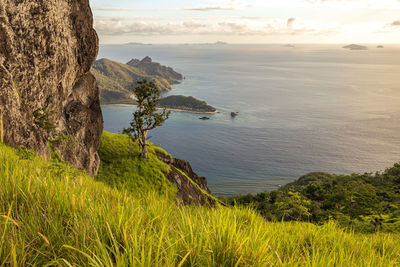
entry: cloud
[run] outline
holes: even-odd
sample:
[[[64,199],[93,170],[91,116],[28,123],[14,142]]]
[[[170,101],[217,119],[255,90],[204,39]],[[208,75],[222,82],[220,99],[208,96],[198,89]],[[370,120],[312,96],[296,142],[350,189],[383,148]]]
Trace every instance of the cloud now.
[[[165,11],[180,10],[176,8],[160,9],[139,9],[121,8],[99,8],[93,7],[92,10],[94,11],[113,12],[161,12]]]
[[[383,34],[388,33],[394,33],[400,31],[400,20],[396,20],[389,23],[387,23],[382,26],[383,25],[378,26],[374,32],[375,33]]]
[[[292,28],[294,23],[296,20],[296,18],[292,17],[290,18],[289,18],[287,22],[287,26],[288,28]]]
[[[393,22],[392,21],[391,26],[396,27],[400,26],[400,20],[397,20]]]
[[[228,7],[218,6],[214,6],[212,7],[200,7],[190,8],[186,8],[183,10],[190,11],[219,11],[223,10],[227,11],[232,10],[236,10],[236,8],[234,7]]]
[[[400,7],[400,0],[302,0],[305,2],[311,4],[319,4],[333,6],[349,7],[358,8],[380,8],[392,9],[394,8],[399,9]]]
[[[262,36],[273,35],[293,35],[310,34],[314,35],[329,34],[333,32],[332,28],[325,28],[314,23],[292,18],[288,19],[275,19],[267,21],[251,20],[241,18],[233,19],[220,18],[219,20],[211,20],[195,18],[189,19],[182,21],[164,21],[160,17],[160,21],[142,20],[126,20],[122,18],[108,18],[104,17],[95,19],[95,27],[100,36],[102,35],[107,36],[124,35],[153,36],[162,35],[166,36],[171,35],[226,35],[251,36],[258,35]]]

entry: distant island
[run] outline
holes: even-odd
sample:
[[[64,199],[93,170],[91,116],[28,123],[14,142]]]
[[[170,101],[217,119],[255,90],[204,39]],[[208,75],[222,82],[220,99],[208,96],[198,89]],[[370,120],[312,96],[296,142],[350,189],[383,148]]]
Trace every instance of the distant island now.
[[[101,92],[101,104],[134,104],[133,96],[131,91],[136,85],[137,81],[147,79],[154,82],[162,92],[166,92],[172,90],[172,84],[178,84],[183,78],[182,74],[175,71],[170,67],[164,66],[159,63],[153,62],[150,57],[146,57],[141,60],[137,59],[133,59],[125,64],[110,60],[105,58],[95,61],[92,67],[92,72],[96,78]]]
[[[130,45],[145,46],[150,46],[153,44],[147,43],[133,42],[127,42],[129,43],[125,43],[125,45]]]
[[[186,43],[182,45],[191,45],[206,46],[211,46],[216,45],[214,46],[225,45],[229,45],[229,43],[220,41],[216,41],[218,42],[210,43]]]
[[[368,50],[368,47],[360,45],[355,44],[351,44],[351,45],[344,46],[341,48],[352,50]]]
[[[379,49],[383,49],[385,47],[382,45],[378,45],[377,48]]]
[[[282,45],[282,47],[293,48],[295,48],[295,45],[291,44],[285,44],[287,45]]]
[[[158,102],[158,106],[160,107],[169,109],[174,110],[190,112],[197,113],[207,113],[211,114],[216,113],[217,110],[213,107],[209,105],[204,101],[199,100],[191,96],[176,95],[172,95],[167,97],[163,98]]]

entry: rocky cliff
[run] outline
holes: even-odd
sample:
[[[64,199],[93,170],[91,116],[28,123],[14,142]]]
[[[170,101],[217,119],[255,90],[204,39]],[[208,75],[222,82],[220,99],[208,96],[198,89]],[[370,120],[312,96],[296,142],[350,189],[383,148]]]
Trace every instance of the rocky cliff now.
[[[92,174],[96,174],[99,164],[99,159],[97,152],[103,127],[103,123],[99,99],[99,90],[90,69],[97,55],[98,49],[98,39],[93,27],[92,14],[89,5],[89,0],[0,0],[0,110],[4,115],[5,142],[10,145],[16,147],[21,145],[34,150],[43,157],[49,158],[52,150],[56,152],[65,160]]]
[[[205,205],[215,205],[215,200],[211,197],[212,193],[208,187],[206,178],[198,176],[192,169],[190,163],[184,160],[173,158],[168,155],[160,153],[157,154],[158,159],[169,165],[171,169],[168,173],[165,174],[166,178],[171,182],[177,186],[177,197],[182,200],[182,203],[186,205],[190,204]]]

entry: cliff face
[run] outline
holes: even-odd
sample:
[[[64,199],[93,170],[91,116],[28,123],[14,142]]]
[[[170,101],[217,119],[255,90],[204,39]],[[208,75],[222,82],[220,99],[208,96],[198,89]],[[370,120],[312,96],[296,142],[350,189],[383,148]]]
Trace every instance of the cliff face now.
[[[36,150],[39,155],[49,159],[51,152],[50,146],[61,158],[82,169],[86,169],[91,174],[96,174],[99,164],[99,159],[97,152],[103,127],[103,123],[99,99],[99,90],[90,69],[97,55],[98,49],[98,39],[93,27],[93,22],[88,0],[0,0],[0,110],[4,115],[5,143],[15,147],[22,145],[30,149]]]

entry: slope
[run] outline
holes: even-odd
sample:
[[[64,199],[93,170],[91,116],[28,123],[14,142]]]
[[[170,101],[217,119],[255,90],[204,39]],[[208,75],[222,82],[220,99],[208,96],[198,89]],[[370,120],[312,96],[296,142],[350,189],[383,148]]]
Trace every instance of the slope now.
[[[54,161],[44,161],[25,149],[16,150],[0,144],[0,266],[192,266],[395,266],[400,264],[399,252],[400,248],[399,236],[392,234],[378,234],[366,235],[344,232],[331,223],[320,226],[304,223],[269,223],[250,209],[221,207],[180,206],[165,192],[129,188],[129,183],[125,186],[113,186],[93,179],[65,164]],[[144,182],[152,183],[151,177],[142,177]],[[159,171],[154,164],[154,175]]]
[[[102,104],[122,103],[133,104],[132,95],[131,91],[136,85],[137,81],[145,79],[152,81],[156,84],[161,91],[168,91],[172,90],[171,83],[164,77],[168,77],[168,73],[161,76],[151,71],[152,69],[148,67],[144,68],[142,65],[132,66],[107,59],[101,59],[94,62],[92,68],[92,72],[98,83],[101,93],[101,100]]]

